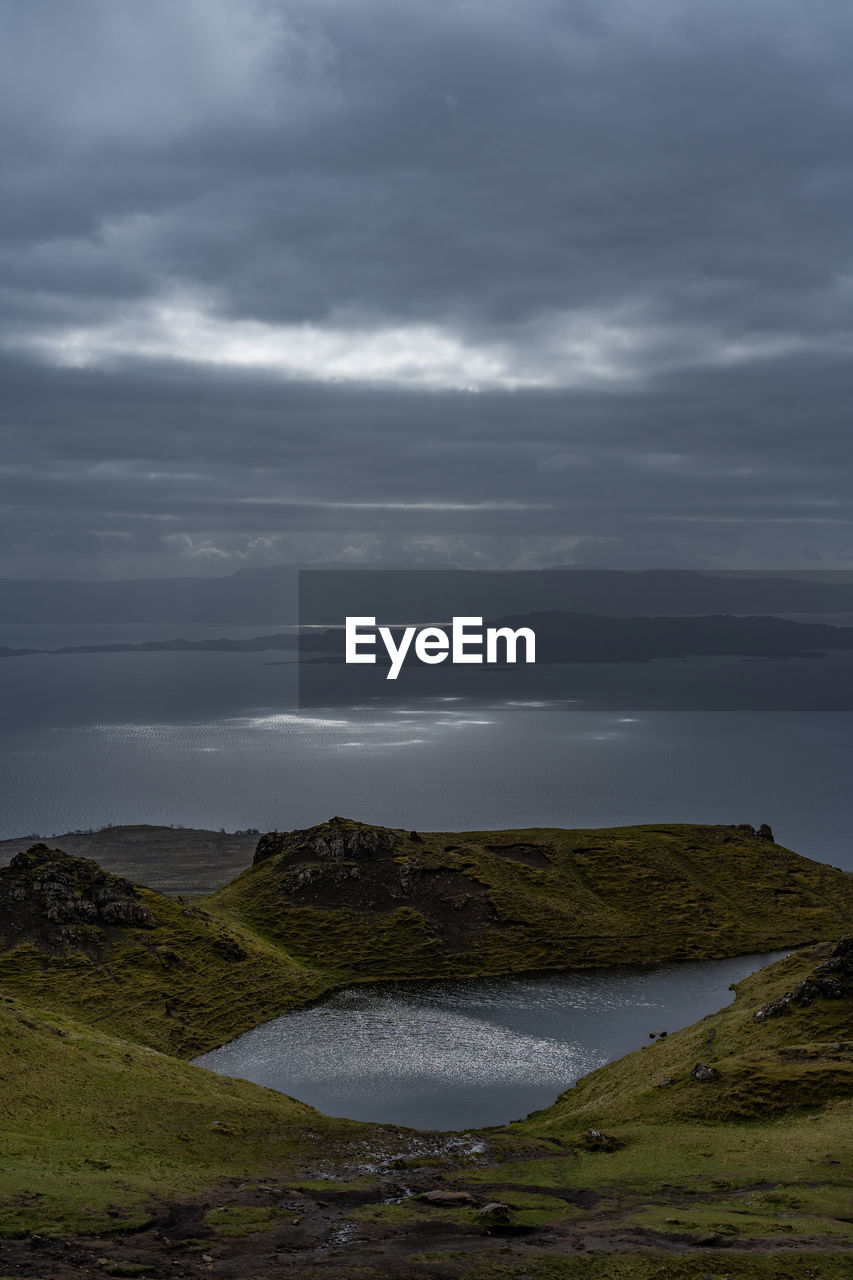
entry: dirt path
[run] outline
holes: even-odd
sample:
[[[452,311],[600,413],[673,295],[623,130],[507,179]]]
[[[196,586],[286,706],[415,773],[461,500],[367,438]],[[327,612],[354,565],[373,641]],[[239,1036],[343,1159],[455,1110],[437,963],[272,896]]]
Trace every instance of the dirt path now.
[[[94,1238],[31,1238],[0,1242],[0,1276],[52,1280],[102,1276],[211,1277],[246,1280],[283,1276],[299,1280],[449,1280],[469,1274],[534,1276],[525,1269],[543,1262],[550,1276],[559,1259],[587,1257],[590,1277],[621,1274],[608,1268],[620,1259],[635,1261],[630,1276],[750,1276],[749,1259],[776,1257],[780,1269],[760,1273],[795,1278],[822,1274],[805,1264],[808,1257],[841,1253],[838,1240],[816,1236],[731,1241],[718,1236],[661,1235],[628,1226],[624,1220],[633,1205],[619,1205],[612,1195],[582,1195],[584,1212],[580,1218],[539,1228],[459,1222],[446,1206],[417,1202],[426,1209],[413,1221],[378,1222],[350,1216],[368,1204],[403,1202],[436,1185],[434,1169],[407,1170],[404,1177],[387,1177],[364,1191],[316,1189],[273,1182],[225,1185],[204,1197],[151,1205],[153,1220],[147,1228],[121,1236]],[[227,1236],[229,1214],[237,1219],[247,1211],[275,1213],[274,1225],[250,1235]],[[555,1198],[577,1203],[578,1193],[554,1189]],[[485,1199],[481,1185],[473,1183],[467,1192],[477,1203]],[[853,1275],[853,1242],[846,1247]],[[664,1260],[683,1265],[657,1270]],[[453,1190],[466,1194],[461,1181]]]

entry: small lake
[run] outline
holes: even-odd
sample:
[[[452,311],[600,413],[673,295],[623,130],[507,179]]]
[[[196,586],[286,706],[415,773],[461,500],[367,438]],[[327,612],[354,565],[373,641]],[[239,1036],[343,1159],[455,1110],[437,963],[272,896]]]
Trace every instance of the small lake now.
[[[297,1098],[332,1116],[392,1123],[417,1128],[450,1130],[503,1124],[549,1104],[583,1075],[650,1042],[650,1033],[673,1032],[731,1002],[730,985],[788,952],[782,951],[709,962],[612,968],[541,977],[505,978],[462,982],[386,983],[348,988],[310,1008],[283,1015],[196,1059],[196,1063],[223,1075],[241,1077]]]

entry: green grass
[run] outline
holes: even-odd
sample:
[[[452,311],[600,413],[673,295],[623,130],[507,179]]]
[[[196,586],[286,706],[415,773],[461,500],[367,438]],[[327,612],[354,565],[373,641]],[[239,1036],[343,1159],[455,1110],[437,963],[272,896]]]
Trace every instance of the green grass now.
[[[853,1245],[853,1043],[843,1040],[852,1029],[853,998],[819,1001],[779,1018],[755,1021],[754,1012],[810,975],[831,949],[825,945],[805,949],[741,981],[733,1004],[689,1027],[588,1075],[550,1107],[504,1129],[506,1162],[500,1167],[505,1200],[514,1186],[586,1189],[614,1199],[627,1214],[625,1220],[670,1234],[686,1230],[709,1231],[713,1221],[742,1237],[797,1233],[826,1235]],[[589,1151],[583,1137],[591,1127],[615,1136],[622,1145],[612,1152]],[[694,1082],[688,1073],[698,1060],[717,1067],[719,1080],[707,1083]],[[494,1171],[479,1170],[469,1173],[466,1183],[494,1187]],[[514,1158],[513,1141],[524,1137],[532,1143],[522,1159]],[[675,1082],[662,1090],[657,1083],[667,1076]],[[664,1223],[673,1216],[683,1225]]]
[[[459,977],[612,964],[720,957],[793,945],[842,933],[853,915],[853,878],[792,853],[739,828],[676,825],[590,830],[535,829],[520,831],[427,834],[416,845],[400,832],[395,857],[357,862],[307,859],[314,879],[310,904],[295,880],[301,871],[279,855],[250,868],[200,904],[138,888],[136,899],[157,921],[153,928],[76,924],[71,931],[47,923],[34,898],[30,933],[13,927],[22,909],[15,900],[4,910],[2,892],[7,871],[0,871],[0,939],[6,922],[7,946],[0,951],[0,986],[36,1007],[57,1011],[177,1056],[190,1058],[343,983],[393,978]],[[82,897],[103,874],[93,861],[67,858],[63,862]],[[521,847],[544,864],[535,868],[495,851]],[[372,907],[347,905],[357,894]]]
[[[284,1217],[294,1218],[292,1212],[288,1215],[278,1209],[235,1205],[210,1210],[205,1214],[204,1221],[207,1226],[213,1229],[218,1236],[234,1238],[246,1237],[269,1229]]]
[[[301,861],[285,854],[274,855],[247,870],[206,900],[208,909],[244,923],[307,964],[318,967],[338,981],[410,977],[465,976],[606,964],[720,957],[795,945],[842,933],[853,916],[853,879],[831,867],[805,859],[739,827],[671,825],[591,830],[536,829],[493,832],[429,833],[413,844],[402,831],[393,859],[320,860],[307,846]],[[369,910],[349,903],[364,894],[365,882],[371,886]],[[542,866],[530,866],[499,850],[531,855]],[[301,865],[309,866],[312,878],[306,887]]]
[[[850,1280],[850,1256],[800,1251],[792,1258],[784,1255],[764,1256],[754,1252],[740,1256],[731,1249],[720,1253],[704,1248],[699,1256],[676,1257],[652,1252],[629,1256],[611,1253],[545,1257],[521,1262],[503,1262],[495,1258],[472,1261],[458,1271],[459,1280],[702,1280],[706,1277],[710,1280]],[[436,1254],[426,1254],[427,1265],[438,1260]],[[369,1274],[364,1280],[374,1280]]]
[[[186,1195],[229,1178],[258,1176],[271,1170],[303,1172],[315,1162],[322,1147],[331,1159],[342,1158],[352,1140],[364,1141],[377,1127],[324,1118],[311,1108],[275,1092],[242,1081],[223,1078],[147,1048],[111,1037],[58,1015],[40,1015],[9,998],[0,1001],[0,1035],[5,1046],[0,1093],[1,1160],[0,1165],[0,1235],[76,1233],[95,1234],[125,1230],[145,1223],[151,1197],[172,1194]]]
[[[437,1209],[414,1199],[390,1205],[376,1175],[359,1171],[365,1149],[385,1151],[391,1169],[410,1164],[400,1130],[332,1119],[270,1090],[215,1076],[180,1060],[346,980],[483,973],[730,953],[843,933],[851,918],[850,879],[734,828],[648,827],[598,832],[535,831],[431,836],[387,861],[385,889],[407,882],[423,911],[391,895],[387,911],[311,907],[292,893],[291,866],[275,856],[253,867],[199,908],[143,889],[138,900],[156,916],[156,927],[80,931],[76,945],[58,945],[51,933],[18,940],[0,958],[0,1039],[5,1047],[0,1072],[0,1235],[122,1232],[145,1224],[156,1197],[185,1197],[244,1178],[287,1180],[291,1187],[377,1194],[349,1216],[380,1235],[446,1219],[450,1228],[474,1228],[475,1211]],[[852,1246],[853,1062],[850,991],[756,1022],[755,1011],[791,990],[829,956],[830,944],[814,944],[741,982],[733,1005],[587,1076],[543,1111],[484,1134],[492,1154],[487,1165],[450,1156],[411,1157],[440,1185],[508,1203],[519,1226],[570,1229],[587,1221],[685,1239],[716,1234],[735,1242],[817,1236],[834,1247]],[[542,1253],[514,1272],[460,1262],[457,1276],[612,1277],[627,1280],[698,1275],[677,1258],[641,1257],[575,1260]],[[204,1222],[213,1237],[249,1235],[274,1229],[279,1213],[223,1197]],[[721,1263],[704,1250],[701,1264],[710,1276],[783,1277],[773,1260],[756,1253],[745,1270],[733,1246]],[[443,885],[433,899],[471,885],[472,921],[460,924],[418,896],[417,884]],[[548,869],[511,862],[487,847],[501,843],[538,849]],[[820,1280],[846,1276],[832,1254],[807,1261]],[[592,1128],[617,1138],[614,1151],[596,1151],[586,1136]],[[689,1076],[697,1061],[714,1066],[719,1078],[702,1084]],[[355,880],[343,862],[334,873]]]
[[[684,1119],[712,1121],[758,1119],[785,1114],[795,1108],[819,1109],[824,1102],[853,1097],[853,1044],[844,1040],[851,1032],[851,999],[822,999],[802,1008],[793,1003],[787,1015],[756,1022],[755,1012],[804,980],[830,953],[828,944],[803,949],[737,983],[735,1001],[724,1009],[584,1078],[545,1113],[534,1114],[522,1127],[555,1134],[580,1124],[598,1128],[638,1118],[669,1122]],[[719,1081],[703,1084],[690,1079],[690,1071],[700,1061],[719,1071]],[[666,1078],[673,1083],[659,1087]]]
[[[755,1021],[754,1012],[813,973],[832,948],[825,943],[794,954],[740,982],[734,1004],[690,1027],[590,1074],[551,1106],[511,1125],[486,1132],[496,1158],[486,1166],[447,1173],[442,1185],[470,1189],[483,1201],[494,1199],[511,1205],[518,1225],[544,1226],[598,1215],[609,1228],[640,1228],[697,1245],[699,1238],[717,1235],[733,1243],[815,1237],[853,1248],[853,1045],[842,1038],[852,1027],[853,998],[819,1001],[775,1019]],[[719,1080],[703,1084],[689,1079],[697,1059],[718,1067]],[[426,1210],[417,1202],[394,1206],[397,1223],[420,1221]],[[586,1136],[592,1127],[618,1139],[613,1150],[596,1150]],[[384,1221],[385,1206],[365,1206],[359,1214],[370,1221]],[[589,1195],[583,1210],[570,1202],[581,1193]],[[676,1081],[663,1090],[656,1086],[665,1073]]]
[[[75,926],[73,942],[57,936],[59,929],[40,917],[31,936],[0,952],[0,987],[33,1006],[65,1013],[103,1031],[111,1032],[180,1057],[192,1057],[226,1041],[243,1030],[319,994],[329,986],[327,977],[299,962],[235,921],[222,919],[191,903],[140,887],[136,900],[151,911],[157,923],[154,928]],[[84,894],[94,863],[68,859],[81,867],[79,892]]]

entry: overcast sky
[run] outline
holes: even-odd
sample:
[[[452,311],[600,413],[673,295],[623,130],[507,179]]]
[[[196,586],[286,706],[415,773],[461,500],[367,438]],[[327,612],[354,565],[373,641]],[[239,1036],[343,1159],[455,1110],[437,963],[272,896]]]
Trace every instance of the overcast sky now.
[[[853,567],[853,461],[853,6],[842,0],[444,0],[0,0],[2,453],[0,457],[0,575],[85,578],[227,573],[253,564],[337,562],[512,567],[575,563],[621,567]]]

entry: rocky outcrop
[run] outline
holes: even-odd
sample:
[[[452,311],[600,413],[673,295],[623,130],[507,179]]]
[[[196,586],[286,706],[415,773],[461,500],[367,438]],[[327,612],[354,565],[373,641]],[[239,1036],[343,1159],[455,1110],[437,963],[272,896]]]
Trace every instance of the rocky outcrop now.
[[[158,926],[156,916],[139,898],[138,889],[129,881],[106,872],[93,861],[77,858],[38,842],[14,857],[7,868],[0,869],[0,944],[8,947],[23,941],[32,941],[51,949],[75,943],[107,926],[150,930]]]
[[[762,823],[757,829],[751,824],[743,823],[730,827],[731,831],[735,833],[742,833],[747,836],[769,841],[774,843],[774,837],[772,829],[770,825],[766,823]]]
[[[432,933],[450,953],[468,952],[484,926],[496,917],[486,886],[456,868],[440,864],[416,833],[357,823],[337,816],[326,823],[307,829],[287,833],[271,832],[259,840],[254,862],[268,867],[267,896],[280,904],[281,913],[291,910],[344,911],[380,918],[405,909],[421,916]]]
[[[828,958],[817,965],[811,974],[790,991],[786,992],[778,999],[762,1006],[752,1015],[757,1022],[785,1015],[792,1011],[792,1007],[807,1007],[818,999],[842,999],[853,994],[853,935],[840,940],[832,949]]]
[[[590,1128],[580,1137],[580,1144],[586,1151],[611,1153],[623,1148],[625,1144],[623,1140],[613,1135],[594,1128]]]
[[[311,828],[284,833],[274,832],[261,836],[252,862],[256,864],[279,854],[297,854],[310,859],[363,861],[392,856],[403,838],[399,832],[386,828],[363,825],[340,817],[334,817],[327,822]]]
[[[462,1190],[454,1190],[435,1189],[422,1192],[418,1199],[430,1204],[445,1207],[476,1206],[477,1202],[474,1196],[469,1192]]]
[[[714,1067],[705,1063],[697,1062],[690,1072],[690,1078],[701,1083],[708,1083],[713,1082],[719,1079],[719,1071]]]
[[[853,881],[842,872],[777,846],[754,827],[682,824],[577,830],[548,828],[451,832],[390,828],[337,817],[304,829],[270,832],[256,839],[255,865],[211,896],[210,906],[260,930],[304,963],[333,971],[340,980],[365,974],[394,978],[473,974],[718,957],[806,944],[835,936],[847,926],[853,909]]]

